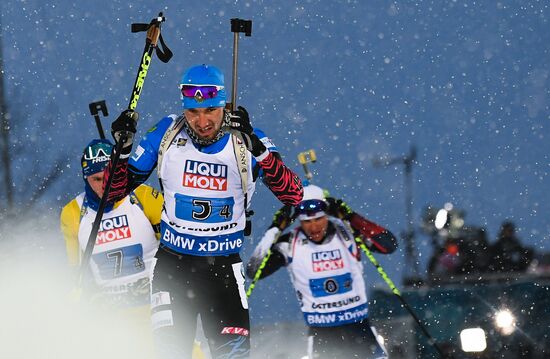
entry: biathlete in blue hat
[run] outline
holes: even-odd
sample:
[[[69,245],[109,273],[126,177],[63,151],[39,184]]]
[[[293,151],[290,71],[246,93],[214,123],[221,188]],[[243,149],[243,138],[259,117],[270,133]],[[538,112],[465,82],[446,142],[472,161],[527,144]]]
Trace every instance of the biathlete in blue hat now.
[[[285,166],[274,144],[261,130],[252,127],[247,111],[242,106],[232,112],[226,111],[226,93],[223,73],[217,68],[208,64],[190,67],[183,75],[180,85],[183,114],[167,116],[151,128],[139,144],[131,157],[132,141],[127,141],[120,154],[121,160],[115,169],[108,167],[106,174],[114,177],[110,201],[123,197],[148,178],[156,167],[164,198],[161,225],[160,247],[154,272],[152,296],[152,320],[159,356],[164,359],[188,357],[191,352],[199,314],[212,358],[248,358],[250,349],[249,317],[242,263],[239,252],[244,243],[247,210],[254,192],[257,179],[261,178],[279,200],[288,205],[295,206],[301,201],[303,189],[299,177]],[[126,110],[112,123],[112,133],[116,139],[123,130],[131,136],[136,132],[137,112]]]

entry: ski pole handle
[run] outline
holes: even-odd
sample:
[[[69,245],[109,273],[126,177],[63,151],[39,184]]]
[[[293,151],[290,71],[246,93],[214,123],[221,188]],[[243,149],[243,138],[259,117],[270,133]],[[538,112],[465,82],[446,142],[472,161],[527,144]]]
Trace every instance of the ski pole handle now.
[[[152,54],[157,45],[158,40],[160,36],[160,24],[165,21],[165,17],[163,17],[161,12],[158,17],[153,19],[147,28],[146,41],[141,60],[134,84],[130,101],[127,109],[135,110],[143,88],[144,83],[152,58]],[[132,30],[134,30],[142,24],[132,24]]]

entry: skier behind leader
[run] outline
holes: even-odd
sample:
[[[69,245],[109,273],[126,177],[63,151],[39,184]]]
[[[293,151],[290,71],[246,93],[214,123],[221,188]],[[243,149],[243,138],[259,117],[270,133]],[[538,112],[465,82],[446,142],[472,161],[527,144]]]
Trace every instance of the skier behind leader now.
[[[121,151],[121,160],[115,169],[107,168],[106,173],[113,176],[111,199],[120,198],[147,179],[156,166],[165,197],[161,223],[161,241],[153,276],[152,318],[158,352],[163,359],[179,359],[187,357],[191,351],[199,313],[213,358],[248,358],[250,349],[250,326],[242,263],[239,253],[244,242],[245,214],[255,188],[255,182],[259,176],[280,201],[289,205],[296,205],[302,198],[302,185],[298,176],[285,166],[275,146],[263,132],[252,127],[247,111],[241,106],[234,112],[225,111],[226,97],[223,73],[217,67],[206,65],[196,65],[184,72],[180,85],[183,114],[167,116],[150,129],[128,161],[132,148],[130,140]],[[111,129],[116,139],[123,132],[135,134],[137,113],[125,110],[113,123]],[[242,141],[234,135],[242,135]]]
[[[94,294],[108,301],[111,306],[120,306],[125,307],[145,305],[149,303],[149,287],[154,255],[158,247],[159,227],[163,196],[159,192],[147,185],[142,185],[116,203],[108,203],[102,219],[90,263],[91,270],[97,289]],[[64,236],[69,265],[76,268],[79,264],[87,243],[103,191],[104,170],[109,161],[113,146],[109,140],[94,139],[85,147],[81,159],[81,164],[85,190],[63,207],[60,218],[62,232]]]
[[[309,328],[308,339],[308,358],[386,358],[386,354],[376,339],[376,333],[369,323],[367,313],[368,305],[360,250],[354,238],[358,237],[373,251],[385,254],[392,253],[397,247],[396,239],[391,232],[353,212],[345,202],[326,196],[320,187],[313,185],[304,186],[304,198],[297,207],[283,206],[275,215],[272,223],[255,249],[246,268],[246,275],[253,279],[257,271],[270,249],[271,253],[259,278],[264,278],[286,265],[295,290],[306,324]],[[300,221],[300,225],[292,231],[282,234],[291,224],[296,216]]]
[[[142,336],[137,342],[141,347],[143,355],[153,354],[152,336],[150,326],[150,284],[154,255],[158,248],[159,227],[163,196],[156,190],[146,185],[142,185],[115,203],[108,203],[102,218],[89,266],[92,274],[94,287],[91,293],[85,293],[90,302],[119,315],[118,319],[123,320]],[[64,237],[69,265],[77,270],[85,250],[103,191],[104,168],[108,165],[113,145],[107,140],[94,139],[86,146],[81,157],[81,164],[85,190],[63,207],[60,215],[61,229]]]

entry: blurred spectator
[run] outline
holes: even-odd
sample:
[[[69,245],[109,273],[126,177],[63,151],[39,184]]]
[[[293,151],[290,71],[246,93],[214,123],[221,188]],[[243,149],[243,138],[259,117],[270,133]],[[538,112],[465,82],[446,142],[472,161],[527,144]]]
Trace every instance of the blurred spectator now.
[[[457,274],[458,274],[462,265],[462,259],[459,252],[459,247],[456,239],[448,238],[442,247],[437,248],[428,265],[428,271],[431,276],[435,278],[442,278]]]
[[[489,246],[486,236],[486,232],[484,228],[470,227],[464,227],[461,231],[459,237],[451,237],[447,238],[444,244],[436,249],[428,265],[428,271],[432,277],[438,277],[442,279],[452,275],[463,275],[483,272],[487,270],[490,261]]]
[[[466,229],[464,234],[458,243],[460,255],[462,257],[461,266],[459,272],[464,274],[481,273],[487,271],[491,258],[489,251],[489,244],[487,240],[486,229],[481,227],[471,227]]]
[[[527,269],[533,257],[533,251],[531,248],[522,246],[520,241],[515,234],[515,226],[513,222],[509,221],[505,221],[502,225],[496,242],[490,248],[491,260],[489,267],[491,271],[500,272],[523,271]]]

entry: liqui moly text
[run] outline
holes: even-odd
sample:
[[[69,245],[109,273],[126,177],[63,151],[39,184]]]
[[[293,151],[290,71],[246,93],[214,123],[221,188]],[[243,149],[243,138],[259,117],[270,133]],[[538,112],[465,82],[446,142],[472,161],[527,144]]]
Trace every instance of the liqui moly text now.
[[[312,253],[312,264],[314,272],[320,272],[341,269],[344,265],[343,261],[342,256],[339,249],[334,250],[318,252]]]
[[[131,233],[126,214],[120,216],[104,219],[102,219],[96,241],[96,244],[99,245],[119,240],[125,239],[131,237]]]
[[[227,190],[227,165],[188,160],[184,164],[183,186],[187,187],[211,190],[219,191],[223,191]]]

